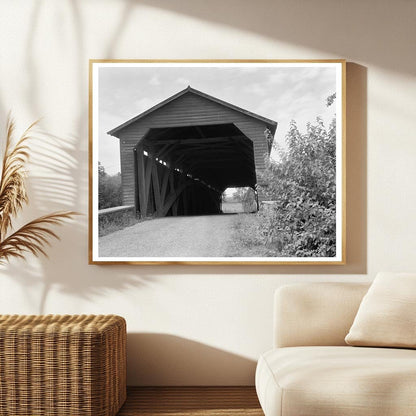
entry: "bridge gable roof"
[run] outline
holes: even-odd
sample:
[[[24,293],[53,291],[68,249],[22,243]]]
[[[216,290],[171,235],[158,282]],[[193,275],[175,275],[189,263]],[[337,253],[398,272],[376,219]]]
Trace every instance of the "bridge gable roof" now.
[[[249,111],[237,106],[200,91],[188,86],[188,87],[164,100],[147,110],[116,127],[107,133],[114,136],[120,131],[150,114],[173,101],[187,94],[194,94],[208,100],[241,113],[247,116],[264,122],[270,129],[273,135],[275,133],[277,126],[277,122]]]

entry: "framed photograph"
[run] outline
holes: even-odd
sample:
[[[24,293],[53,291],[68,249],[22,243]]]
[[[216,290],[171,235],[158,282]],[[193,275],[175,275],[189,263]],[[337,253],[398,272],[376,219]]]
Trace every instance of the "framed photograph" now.
[[[90,60],[89,166],[90,170],[89,259],[91,264],[120,263],[159,264],[345,264],[345,60],[298,61],[276,60],[200,61]]]

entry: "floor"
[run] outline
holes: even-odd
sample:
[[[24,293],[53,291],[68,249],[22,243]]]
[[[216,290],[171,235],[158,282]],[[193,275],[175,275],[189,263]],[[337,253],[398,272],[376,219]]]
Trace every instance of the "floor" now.
[[[127,400],[117,416],[186,416],[190,415],[195,416],[231,416],[236,415],[263,416],[255,391],[254,387],[128,387]]]

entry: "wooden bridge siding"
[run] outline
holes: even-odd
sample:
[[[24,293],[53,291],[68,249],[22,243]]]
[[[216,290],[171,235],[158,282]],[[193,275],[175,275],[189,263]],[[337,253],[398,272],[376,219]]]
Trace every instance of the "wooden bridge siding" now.
[[[141,138],[145,135],[149,128],[186,126],[210,124],[235,123],[238,128],[249,138],[253,141],[256,171],[264,169],[264,156],[267,152],[267,144],[264,135],[265,123],[237,111],[207,100],[197,95],[189,93],[164,106],[127,127],[118,133],[120,140],[121,168],[123,191],[123,205],[134,204],[134,169],[133,148]]]

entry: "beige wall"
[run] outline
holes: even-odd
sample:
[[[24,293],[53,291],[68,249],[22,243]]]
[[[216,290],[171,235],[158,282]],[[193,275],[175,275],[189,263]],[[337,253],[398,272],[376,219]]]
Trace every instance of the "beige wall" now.
[[[416,242],[416,76],[416,58],[414,42],[416,38],[416,3],[411,0],[362,0],[342,1],[327,0],[189,1],[169,0],[125,1],[5,0],[0,3],[0,121],[2,126],[11,108],[20,128],[42,116],[42,128],[51,134],[34,143],[30,171],[31,203],[25,214],[26,219],[54,209],[74,209],[86,215],[59,231],[63,239],[49,250],[50,260],[30,258],[27,262],[15,261],[0,270],[0,313],[117,313],[127,318],[129,333],[129,384],[252,384],[255,362],[259,354],[271,346],[272,292],[283,283],[322,281],[369,281],[380,270],[414,271]],[[87,158],[88,130],[87,109],[88,58],[344,58],[348,60],[348,204],[348,262],[347,266],[187,267],[87,266]]]

